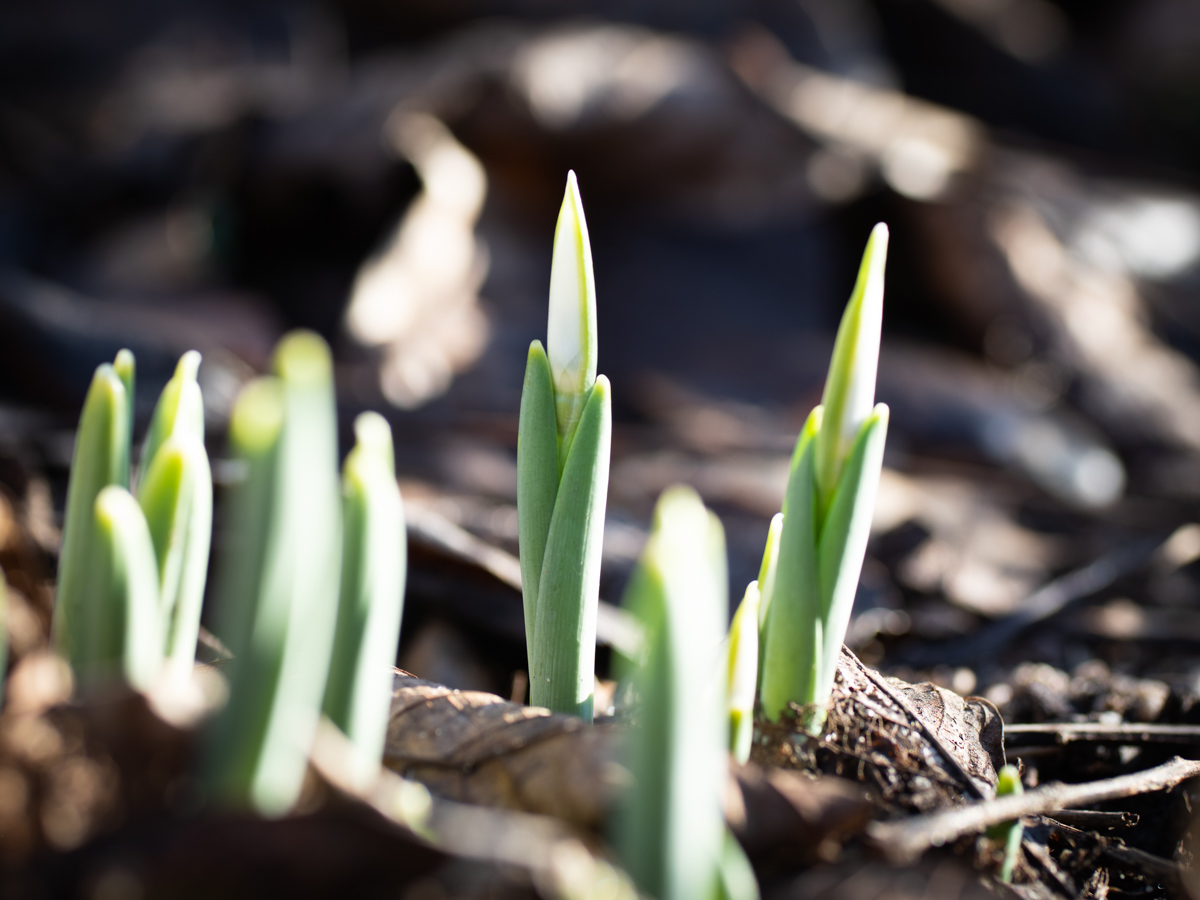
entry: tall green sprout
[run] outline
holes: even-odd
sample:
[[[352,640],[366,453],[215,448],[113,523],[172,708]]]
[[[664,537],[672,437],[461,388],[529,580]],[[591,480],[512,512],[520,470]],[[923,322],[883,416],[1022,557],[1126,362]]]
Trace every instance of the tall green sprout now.
[[[526,633],[529,658],[531,703],[591,720],[593,708],[595,638],[601,556],[611,437],[611,397],[607,378],[596,375],[596,306],[590,244],[575,175],[571,172],[557,223],[551,275],[547,349],[536,339],[530,347],[521,403],[518,442],[518,518]]]
[[[639,703],[625,758],[634,780],[617,815],[615,842],[622,862],[642,891],[659,900],[713,900],[726,896],[758,896],[741,851],[726,833],[723,812],[728,724],[722,700],[726,687],[720,662],[727,598],[724,534],[719,522],[690,487],[673,487],[663,493],[656,508],[652,532],[625,595],[625,607],[643,624],[645,638],[641,660],[625,667],[624,680],[631,680]]]
[[[138,505],[127,492],[114,494],[107,489],[129,487],[135,366],[133,354],[123,349],[112,363],[97,368],[81,417],[71,469],[54,623],[58,647],[76,669],[84,686],[121,676],[137,688],[148,689],[158,677],[164,656],[171,658],[177,672],[188,672],[194,660],[211,536],[212,486],[208,460],[203,444],[203,406],[196,378],[199,354],[186,353],[158,403],[142,459]],[[152,586],[153,603],[145,603],[146,585]]]
[[[748,586],[731,623],[727,642],[728,704],[729,711],[730,751],[739,762],[744,763],[749,760],[753,731],[753,716],[757,682],[759,651],[758,616],[761,599],[758,581],[752,581]]]
[[[275,375],[249,384],[237,401],[230,425],[230,438],[235,454],[245,467],[245,479],[230,493],[229,549],[222,563],[218,631],[235,655],[230,667],[230,700],[214,724],[208,747],[209,788],[221,801],[271,815],[286,812],[298,796],[324,690],[335,628],[341,549],[341,514],[336,476],[336,425],[330,353],[322,338],[306,331],[286,336],[274,354]]]
[[[71,662],[91,657],[90,638],[95,628],[91,609],[86,601],[95,536],[94,511],[97,496],[108,485],[129,486],[130,405],[128,400],[132,385],[132,366],[126,350],[117,359],[122,375],[110,364],[105,363],[97,368],[86,398],[77,433],[71,466],[64,520],[53,626],[58,650]]]
[[[343,469],[342,494],[344,523],[343,562],[337,624],[329,677],[324,696],[324,712],[349,737],[354,755],[353,778],[365,784],[378,768],[385,744],[393,681],[393,669],[401,623],[406,569],[405,521],[400,493],[396,483],[391,428],[383,417],[375,413],[363,413],[355,422],[357,444],[347,457]]]
[[[871,233],[854,290],[839,328],[821,405],[812,411],[801,432],[792,458],[775,561],[770,547],[765,557],[762,604],[764,611],[760,699],[765,715],[775,721],[791,702],[809,709],[807,727],[818,728],[824,721],[833,686],[837,660],[849,620],[866,547],[881,468],[888,418],[886,405],[873,406],[882,317],[883,283],[888,231],[881,223]]]
[[[144,444],[137,496],[153,539],[159,578],[159,604],[164,623],[165,653],[176,675],[188,672],[194,663],[211,544],[213,492],[211,470],[204,444],[203,402],[196,378],[201,356],[193,350],[182,356],[174,375],[161,393]]]

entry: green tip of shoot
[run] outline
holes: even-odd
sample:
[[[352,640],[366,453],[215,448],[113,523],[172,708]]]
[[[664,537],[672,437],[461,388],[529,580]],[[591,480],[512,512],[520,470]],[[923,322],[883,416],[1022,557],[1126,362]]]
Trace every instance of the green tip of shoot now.
[[[193,382],[197,381],[199,367],[202,359],[201,355],[198,351],[190,350],[182,355],[177,364],[174,377],[184,382]]]
[[[262,377],[249,383],[238,396],[231,418],[229,431],[231,443],[248,455],[264,452],[276,442],[283,425],[284,415],[284,401],[282,385],[276,378]]]
[[[889,233],[886,224],[878,223],[873,230],[866,247],[854,289],[840,324],[822,400],[825,417],[816,448],[816,476],[822,506],[826,506],[836,486],[842,467],[861,428],[873,409],[882,320],[885,266]]]
[[[290,333],[282,339],[276,350],[273,363],[275,372],[283,379],[298,386],[314,386],[326,384],[332,378],[332,361],[328,346],[320,336],[313,332],[300,330]]]
[[[363,452],[386,462],[389,470],[394,472],[394,454],[392,432],[387,420],[381,415],[375,412],[364,412],[357,417],[354,424],[357,448]]]

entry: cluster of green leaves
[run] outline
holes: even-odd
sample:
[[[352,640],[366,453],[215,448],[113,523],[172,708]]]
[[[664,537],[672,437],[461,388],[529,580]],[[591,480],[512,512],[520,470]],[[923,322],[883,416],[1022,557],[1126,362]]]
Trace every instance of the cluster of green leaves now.
[[[775,721],[791,703],[804,707],[809,728],[822,726],[832,691],[837,661],[850,617],[870,529],[881,468],[888,421],[887,406],[873,404],[882,317],[884,270],[888,232],[881,223],[871,233],[854,290],[839,328],[821,405],[812,411],[800,433],[791,462],[779,529],[769,537],[760,578],[760,664],[759,699],[765,715]]]
[[[611,436],[611,395],[607,378],[596,374],[596,300],[590,245],[575,176],[571,172],[557,223],[551,276],[547,349],[536,339],[529,350],[520,410],[518,444],[518,508],[520,555],[530,680],[530,703],[592,720],[596,623]]]
[[[356,423],[357,444],[346,459],[339,504],[336,419],[330,351],[321,338],[306,331],[286,335],[274,354],[274,374],[249,383],[238,399],[230,422],[230,443],[246,473],[229,495],[228,552],[221,561],[217,630],[234,654],[229,666],[230,698],[211,729],[207,757],[207,779],[211,792],[231,805],[249,806],[269,816],[287,811],[298,797],[311,741],[322,709],[346,732],[354,749],[354,779],[366,781],[379,765],[385,737],[405,578],[403,512],[394,474],[390,428],[380,416],[365,413]]]
[[[54,624],[57,644],[85,687],[121,678],[146,691],[165,673],[191,672],[207,572],[212,520],[212,478],[204,443],[203,405],[196,377],[200,359],[196,352],[185,354],[158,401],[142,451],[141,476],[131,493],[131,453],[135,363],[131,352],[122,349],[113,363],[98,366],[86,399],[74,451],[64,524]]]
[[[205,776],[211,793],[223,801],[273,815],[288,810],[297,797],[318,715],[323,711],[351,740],[353,779],[364,785],[378,768],[385,740],[405,581],[405,528],[388,423],[375,413],[362,414],[356,422],[357,443],[345,461],[339,501],[336,419],[330,353],[322,338],[300,331],[284,337],[275,354],[273,375],[249,383],[237,401],[230,427],[230,442],[244,475],[229,493],[228,550],[220,562],[217,633],[231,649],[229,701],[209,729]],[[119,679],[142,691],[156,689],[166,676],[189,676],[194,665],[212,533],[212,478],[204,443],[203,403],[197,379],[199,354],[186,353],[158,401],[143,446],[136,496],[129,490],[135,360],[123,350],[114,363],[98,367],[81,417],[70,478],[54,625],[57,642],[85,688]]]

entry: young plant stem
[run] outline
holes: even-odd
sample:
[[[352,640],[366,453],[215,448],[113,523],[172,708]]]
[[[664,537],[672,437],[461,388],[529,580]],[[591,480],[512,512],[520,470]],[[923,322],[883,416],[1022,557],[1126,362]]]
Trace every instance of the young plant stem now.
[[[336,617],[336,600],[341,551],[341,522],[336,475],[336,421],[329,350],[317,335],[296,331],[283,339],[275,354],[276,379],[260,380],[247,388],[236,405],[230,431],[235,453],[244,462],[248,473],[231,498],[231,544],[221,583],[221,635],[236,656],[230,667],[230,699],[213,728],[209,748],[209,788],[221,801],[234,806],[249,806],[266,815],[279,815],[292,806],[298,796],[326,681]]]
[[[357,443],[344,462],[342,489],[344,529],[343,556],[338,616],[328,682],[322,709],[349,739],[353,752],[353,780],[365,786],[377,771],[382,757],[391,705],[394,665],[401,624],[406,568],[405,524],[401,496],[395,479],[392,437],[389,423],[376,413],[364,413],[355,422]]]
[[[129,408],[125,384],[112,365],[104,363],[96,369],[82,412],[72,460],[64,520],[53,626],[58,651],[74,665],[91,656],[90,645],[97,624],[86,601],[95,529],[94,518],[96,498],[106,485],[121,485],[128,476]],[[130,366],[122,366],[127,375],[131,370]]]

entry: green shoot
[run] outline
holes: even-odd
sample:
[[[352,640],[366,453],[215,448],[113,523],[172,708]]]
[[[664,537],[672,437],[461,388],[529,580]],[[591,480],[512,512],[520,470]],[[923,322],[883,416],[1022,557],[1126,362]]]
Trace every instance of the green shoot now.
[[[200,354],[192,350],[181,357],[174,375],[160,395],[144,442],[137,494],[154,542],[160,578],[160,605],[166,626],[165,649],[175,675],[188,672],[192,668],[207,575],[212,529],[212,475],[204,443],[203,401],[197,381]]]
[[[344,524],[343,561],[338,617],[329,677],[324,696],[324,713],[349,737],[354,753],[354,778],[365,783],[377,769],[382,756],[390,710],[394,665],[402,615],[406,562],[405,523],[400,493],[395,480],[392,434],[386,419],[375,413],[364,413],[355,421],[356,445],[344,462],[342,488]]]
[[[146,691],[152,687],[161,669],[163,650],[163,630],[158,601],[158,579],[153,546],[144,516],[132,495],[123,487],[111,485],[99,492],[94,509],[93,563],[85,590],[92,628],[85,654],[77,658],[76,668],[81,681],[88,685],[101,684],[119,676],[136,689]]]
[[[97,368],[87,395],[78,428],[70,473],[63,530],[54,619],[54,632],[59,652],[74,664],[87,656],[90,636],[97,625],[86,602],[95,534],[95,503],[100,492],[109,485],[127,485],[129,462],[129,392],[122,378],[132,379],[132,360],[126,352],[117,355],[120,373],[110,364],[103,364]]]
[[[732,621],[727,642],[728,696],[730,723],[730,750],[739,763],[747,762],[750,755],[753,730],[753,717],[759,655],[758,640],[758,611],[760,604],[760,593],[757,581],[752,581],[748,586]]]
[[[635,726],[629,740],[627,762],[635,783],[621,807],[615,841],[622,862],[641,890],[659,900],[684,900],[719,897],[724,836],[723,797],[727,773],[727,721],[720,698],[725,689],[718,659],[727,606],[724,539],[720,524],[690,487],[669,488],[659,500],[651,535],[625,595],[625,606],[640,620],[645,630],[644,658],[623,675],[632,680],[639,702]]]
[[[160,446],[172,435],[193,437],[203,443],[205,434],[203,402],[197,378],[201,357],[197,351],[189,351],[180,358],[173,376],[164,388],[157,403],[146,435],[143,442],[139,478],[144,479]]]
[[[838,332],[824,396],[825,404],[814,409],[801,431],[791,463],[778,539],[778,562],[763,567],[774,570],[774,581],[762,602],[767,608],[763,624],[760,698],[765,715],[775,721],[791,702],[806,708],[806,727],[815,731],[823,724],[832,691],[837,660],[848,624],[866,547],[880,473],[888,418],[886,405],[872,407],[882,312],[883,276],[887,239],[886,226],[878,225],[871,234],[855,288]]]
[[[138,498],[154,544],[159,577],[159,607],[166,626],[164,648],[175,675],[186,673],[193,667],[206,581],[212,530],[212,479],[209,461],[203,443],[185,433],[170,437],[160,445],[141,481]]]
[[[230,668],[230,699],[213,728],[209,749],[210,790],[226,804],[251,807],[268,816],[284,813],[298,797],[326,681],[336,619],[336,599],[341,550],[341,520],[336,479],[336,429],[330,353],[323,340],[311,333],[297,332],[285,337],[275,354],[276,378],[261,379],[245,388],[235,407],[230,429],[232,447],[246,467],[246,478],[231,495],[230,552],[224,560],[221,583],[220,633],[235,655]]]
[[[990,827],[987,832],[988,837],[1004,846],[1004,855],[1000,873],[1000,881],[1007,884],[1011,883],[1013,872],[1020,855],[1020,851],[1023,834],[1023,824],[1018,820]],[[1012,765],[1004,765],[998,773],[997,797],[1023,793],[1023,787],[1017,767]]]
[[[521,404],[518,440],[518,515],[526,633],[529,658],[531,703],[592,720],[595,638],[601,553],[611,438],[611,400],[608,379],[596,375],[595,290],[586,224],[575,178],[571,172],[556,229],[550,291],[547,353],[536,340],[530,348]]]

